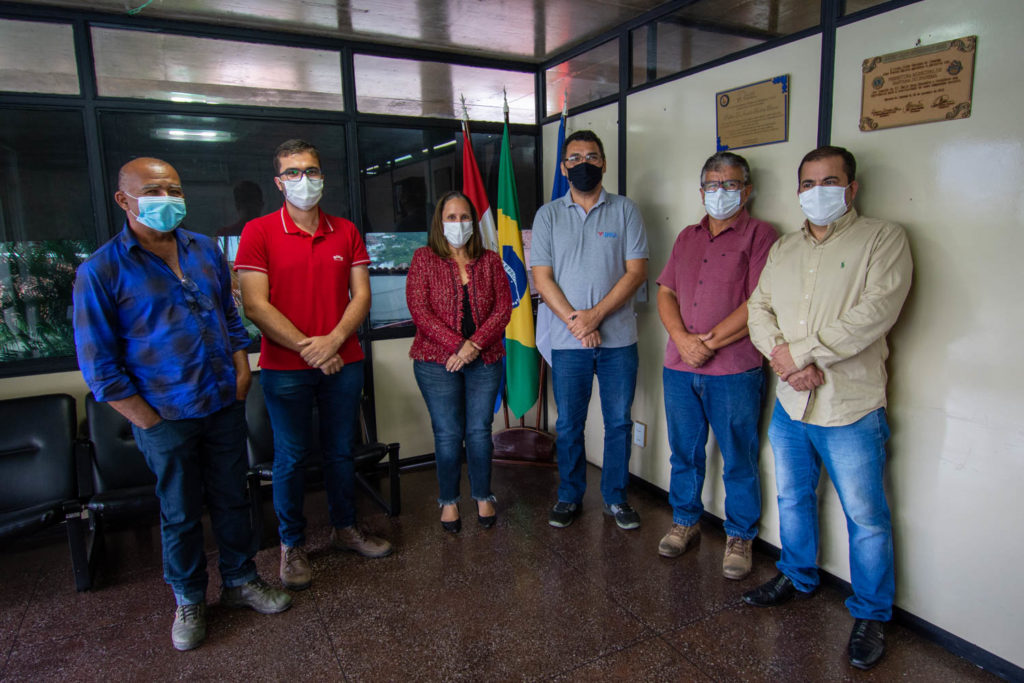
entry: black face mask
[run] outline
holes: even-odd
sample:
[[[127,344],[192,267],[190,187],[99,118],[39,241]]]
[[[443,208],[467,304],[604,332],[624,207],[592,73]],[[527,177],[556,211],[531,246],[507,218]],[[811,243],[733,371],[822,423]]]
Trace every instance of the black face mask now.
[[[572,186],[578,190],[585,193],[594,189],[600,183],[603,173],[602,167],[585,162],[582,162],[568,169],[567,177]]]

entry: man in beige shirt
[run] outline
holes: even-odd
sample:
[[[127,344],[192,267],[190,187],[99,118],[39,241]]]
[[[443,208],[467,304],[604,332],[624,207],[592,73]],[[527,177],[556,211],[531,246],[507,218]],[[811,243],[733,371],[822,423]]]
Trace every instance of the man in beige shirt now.
[[[860,216],[851,204],[858,190],[854,156],[841,147],[822,147],[807,154],[800,164],[798,197],[807,219],[800,231],[786,235],[775,244],[748,306],[749,337],[780,379],[769,435],[775,459],[782,548],[778,576],[742,597],[753,606],[774,606],[795,598],[809,597],[817,587],[818,518],[816,490],[822,463],[836,488],[848,523],[852,595],[845,603],[856,621],[847,647],[851,665],[865,669],[874,666],[884,653],[884,622],[890,620],[895,589],[891,521],[882,483],[889,431],[885,414],[886,359],[888,352],[885,336],[896,321],[911,284],[912,262],[907,238],[900,225]]]

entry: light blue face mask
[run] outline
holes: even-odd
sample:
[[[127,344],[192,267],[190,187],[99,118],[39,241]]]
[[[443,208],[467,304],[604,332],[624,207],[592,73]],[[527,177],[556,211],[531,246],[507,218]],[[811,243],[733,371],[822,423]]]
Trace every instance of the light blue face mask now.
[[[136,197],[126,192],[126,196],[138,199],[139,213],[135,216],[139,222],[154,230],[161,232],[171,232],[180,224],[186,215],[186,205],[183,197],[163,196],[146,196]]]

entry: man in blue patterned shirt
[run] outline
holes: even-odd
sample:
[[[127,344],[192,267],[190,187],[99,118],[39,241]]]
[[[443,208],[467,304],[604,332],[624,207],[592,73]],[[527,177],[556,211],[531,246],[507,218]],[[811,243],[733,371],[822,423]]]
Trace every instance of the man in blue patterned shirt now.
[[[122,166],[114,199],[127,215],[125,228],[80,266],[74,290],[74,327],[79,366],[97,401],[107,402],[130,421],[137,444],[157,480],[156,492],[160,501],[164,575],[178,602],[171,636],[174,647],[184,651],[199,646],[206,634],[205,605],[207,577],[202,525],[203,503],[208,507],[219,550],[219,568],[223,582],[221,605],[251,608],[261,613],[278,613],[290,607],[291,596],[266,584],[257,574],[253,558],[257,549],[244,489],[246,472],[244,401],[251,379],[246,350],[249,341],[232,298],[229,270],[213,239],[177,227],[185,215],[184,193],[176,169],[156,158],[138,158]]]

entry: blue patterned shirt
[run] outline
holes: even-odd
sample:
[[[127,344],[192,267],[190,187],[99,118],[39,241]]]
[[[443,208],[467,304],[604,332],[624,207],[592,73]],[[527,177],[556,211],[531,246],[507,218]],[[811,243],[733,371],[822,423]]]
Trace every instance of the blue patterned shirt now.
[[[236,375],[231,354],[248,347],[249,340],[232,298],[230,272],[223,256],[213,239],[178,228],[176,232],[179,266],[185,278],[180,280],[162,259],[142,247],[126,223],[121,233],[106,243],[79,267],[74,288],[74,326],[78,361],[85,380],[98,401],[120,400],[139,394],[165,419],[200,418],[222,409],[236,400]]]

